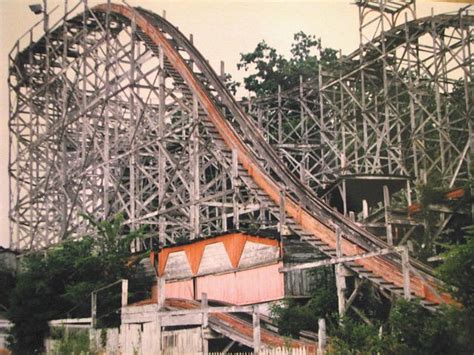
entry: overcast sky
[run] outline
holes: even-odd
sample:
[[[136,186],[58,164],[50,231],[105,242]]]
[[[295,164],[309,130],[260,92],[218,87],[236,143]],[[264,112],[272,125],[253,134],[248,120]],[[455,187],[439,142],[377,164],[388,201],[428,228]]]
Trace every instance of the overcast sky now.
[[[167,19],[177,26],[185,35],[193,34],[196,47],[210,62],[217,71],[220,61],[225,60],[226,71],[231,73],[233,77],[240,80],[244,74],[236,70],[236,64],[239,60],[239,53],[252,51],[260,40],[265,39],[269,45],[274,47],[281,53],[288,56],[293,34],[300,31],[323,38],[323,46],[341,49],[344,54],[350,52],[358,47],[358,20],[357,7],[348,0],[319,1],[313,0],[300,1],[292,0],[269,1],[265,0],[242,0],[238,1],[228,0],[147,1],[127,0],[130,5],[143,7],[161,15],[165,9]],[[0,245],[8,246],[9,240],[8,215],[8,175],[7,171],[8,159],[8,99],[7,76],[8,71],[7,56],[17,39],[41,18],[28,9],[28,4],[41,3],[43,0],[0,0],[0,185]],[[462,3],[452,4],[441,2],[417,2],[418,17],[429,15],[434,7],[434,14],[455,10],[466,5]],[[52,16],[51,23],[55,23],[63,8],[64,0],[50,0],[47,5],[51,10],[57,5],[61,5]],[[106,1],[88,0],[90,7]],[[68,0],[71,5],[78,1]]]

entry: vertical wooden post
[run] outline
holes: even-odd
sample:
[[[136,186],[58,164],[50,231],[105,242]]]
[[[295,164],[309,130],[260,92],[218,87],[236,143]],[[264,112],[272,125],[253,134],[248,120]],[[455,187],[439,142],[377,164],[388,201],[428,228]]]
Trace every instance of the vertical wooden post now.
[[[407,180],[406,185],[406,191],[407,203],[409,207],[412,203],[411,194],[411,187],[410,180]]]
[[[157,351],[160,355],[164,349],[165,351],[163,344],[163,339],[161,323],[161,316],[159,315],[157,316],[156,325],[156,339],[158,344],[157,345]]]
[[[401,254],[402,262],[403,284],[404,297],[406,300],[410,300],[411,298],[410,281],[410,270],[409,255],[409,251],[407,246],[404,246],[402,251]]]
[[[345,311],[345,302],[346,304],[345,295],[345,289],[346,287],[345,282],[345,278],[343,274],[343,267],[344,267],[341,263],[337,263],[335,267],[336,281],[337,292],[338,302],[338,312],[341,319],[344,315]],[[342,256],[341,239],[341,232],[339,227],[336,227],[336,255],[338,258]]]
[[[280,232],[280,236],[283,236],[289,234],[287,233],[286,220],[286,190],[284,186],[283,185],[280,189],[280,193],[279,214]]]
[[[165,92],[166,86],[166,81],[164,65],[164,49],[159,45],[159,83],[159,96],[158,119],[158,139],[162,140],[164,137],[165,128],[166,100],[166,96]],[[160,147],[158,150],[158,179],[159,183],[158,190],[158,205],[160,209],[162,206],[165,194],[166,166],[165,154]],[[161,213],[158,218],[158,231],[159,247],[164,246],[166,238],[166,221],[164,216]],[[165,18],[165,11],[162,17]]]
[[[96,327],[97,313],[97,294],[94,290],[91,294],[91,328],[95,328]]]
[[[160,309],[164,307],[165,301],[165,283],[166,283],[164,274],[161,276],[157,276],[158,299],[157,301],[158,305],[158,309]]]
[[[281,87],[282,86],[278,85],[278,98],[277,96],[278,104],[277,116],[278,118],[278,143],[279,145],[282,144],[283,140],[283,136],[282,117],[282,104],[281,91]],[[281,156],[281,149],[279,149],[278,152]]]
[[[365,200],[362,200],[362,210],[363,218],[364,220],[368,218],[369,212],[369,210],[367,200],[363,199]]]
[[[260,306],[257,305],[253,306],[253,312],[252,316],[253,320],[253,340],[254,354],[258,355],[260,351],[261,334],[260,333],[260,322],[259,307]]]
[[[193,180],[190,184],[190,200],[191,204],[190,209],[191,239],[199,238],[200,232],[200,207],[199,203],[200,193],[200,173],[199,150],[199,130],[195,127],[191,133],[190,158],[189,156],[191,175]],[[191,124],[196,125],[199,120],[199,104],[197,96],[193,93],[193,103]]]
[[[220,76],[223,83],[225,83],[225,78],[226,80],[225,73],[225,63],[222,59],[220,62]]]
[[[283,257],[284,251],[284,236],[288,234],[288,232],[286,224],[286,192],[284,187],[283,186],[280,190],[280,194],[279,215],[279,221],[280,243],[280,257]]]
[[[121,300],[121,306],[123,307],[127,306],[128,302],[128,281],[127,279],[123,279],[122,281]]]
[[[232,149],[232,164],[231,171],[232,183],[234,191],[233,196],[233,229],[238,230],[240,226],[239,219],[239,205],[238,196],[239,192],[238,173],[238,154],[236,149]]]
[[[325,320],[326,319],[322,318],[318,320],[318,344],[317,355],[323,355],[325,354],[326,342],[326,325]]]
[[[342,183],[342,190],[343,208],[343,212],[344,216],[347,216],[348,212],[347,201],[347,189],[346,182],[345,178],[343,178]],[[345,160],[343,159],[341,159],[342,163],[340,164],[345,164]]]
[[[355,222],[355,215],[354,211],[349,211],[349,219],[354,222]]]
[[[385,184],[383,187],[383,197],[384,203],[385,221],[386,231],[387,243],[391,246],[393,246],[393,240],[392,227],[390,221],[390,195],[388,187]]]
[[[206,337],[207,330],[208,326],[208,302],[207,293],[202,293],[201,296],[201,308],[203,309],[202,316],[201,337],[202,335],[202,351],[204,355],[207,355],[209,351],[208,346],[208,341]]]

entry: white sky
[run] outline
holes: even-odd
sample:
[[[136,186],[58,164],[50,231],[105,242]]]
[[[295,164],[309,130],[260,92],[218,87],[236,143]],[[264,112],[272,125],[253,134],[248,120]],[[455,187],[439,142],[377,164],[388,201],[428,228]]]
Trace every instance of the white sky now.
[[[358,18],[357,7],[348,0],[335,0],[331,1],[311,0],[300,1],[294,0],[238,0],[177,0],[173,1],[145,0],[127,0],[131,6],[140,6],[160,14],[165,10],[167,18],[186,35],[193,33],[195,45],[218,71],[220,61],[225,60],[226,72],[230,72],[235,79],[241,79],[244,73],[237,71],[236,64],[240,59],[239,53],[252,51],[260,40],[265,39],[270,46],[275,47],[281,54],[288,55],[293,38],[293,34],[301,30],[308,34],[313,34],[323,39],[323,46],[341,49],[344,54],[350,52],[358,47]],[[28,9],[28,4],[41,3],[43,0],[0,0],[0,182],[0,245],[8,246],[9,240],[8,217],[8,175],[7,171],[8,161],[8,89],[7,85],[8,65],[7,57],[16,40],[41,18]],[[434,14],[455,10],[466,5],[465,3],[450,4],[441,2],[424,2],[417,2],[418,17],[428,16],[434,7]],[[48,9],[53,9],[56,5],[60,5],[51,18],[51,23],[55,23],[58,15],[63,11],[64,0],[48,0]],[[89,0],[89,7],[106,1]],[[69,4],[75,4],[78,0],[69,0]]]

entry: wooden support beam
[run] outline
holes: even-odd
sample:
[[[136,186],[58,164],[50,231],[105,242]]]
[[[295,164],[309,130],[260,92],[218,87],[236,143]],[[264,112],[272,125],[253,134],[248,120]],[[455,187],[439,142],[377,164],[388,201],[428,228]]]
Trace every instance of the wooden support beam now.
[[[345,311],[346,313],[348,309],[352,304],[360,290],[364,282],[364,279],[355,278],[356,285],[352,293],[348,299],[347,300],[345,307]]]
[[[402,248],[401,254],[402,262],[403,284],[404,298],[408,300],[412,299],[411,298],[410,281],[410,268],[409,257],[409,253],[408,246],[407,248],[406,246]]]
[[[74,318],[62,319],[52,320],[47,323],[51,326],[74,325],[89,325],[93,322],[91,317],[87,317],[85,318]]]
[[[394,248],[387,248],[381,249],[377,251],[371,252],[355,255],[330,258],[318,261],[299,264],[297,265],[284,267],[279,269],[280,272],[289,272],[295,270],[301,270],[320,267],[332,265],[340,263],[345,263],[355,261],[362,259],[398,252],[404,247],[396,247]]]
[[[352,304],[350,308],[369,326],[373,326],[373,324],[371,320],[363,313],[363,311],[353,305]]]
[[[362,200],[362,210],[363,218],[364,220],[368,218],[369,212],[369,210],[367,200],[363,199],[365,200]]]
[[[91,295],[91,327],[94,328],[96,327],[97,317],[97,294],[96,292],[92,292]]]
[[[260,332],[260,320],[259,307],[260,306],[257,305],[253,306],[252,320],[253,318],[253,340],[254,354],[258,355],[260,352],[261,335]]]
[[[223,83],[225,83],[225,63],[222,59],[220,62],[220,76]]]
[[[157,278],[158,298],[158,309],[162,309],[164,307],[165,301],[165,282],[166,284],[165,277],[163,276],[158,276]]]
[[[161,326],[164,327],[182,326],[184,325],[189,326],[193,325],[198,326],[202,326],[202,316],[198,314],[193,314],[189,315],[167,316],[161,316],[160,318]],[[204,331],[201,335],[204,340]]]
[[[232,184],[234,191],[232,196],[233,204],[233,228],[238,230],[240,225],[239,216],[239,200],[238,202],[239,191],[238,170],[238,153],[236,149],[232,149],[232,163],[231,172]]]
[[[221,352],[223,355],[228,353],[228,352],[235,343],[234,339],[233,341],[232,339]]]
[[[202,293],[201,298],[202,320],[201,332],[202,340],[202,351],[204,355],[207,355],[209,351],[209,346],[208,341],[205,335],[206,332],[208,327],[208,311],[207,313],[208,306],[208,302],[207,293]]]
[[[390,221],[390,195],[388,187],[384,184],[383,188],[384,210],[385,216],[385,220],[386,234],[387,242],[391,247],[393,244],[393,240],[392,227]]]
[[[121,304],[122,308],[123,307],[127,306],[128,302],[128,281],[127,279],[123,279],[122,282],[121,302]]]
[[[252,306],[223,306],[221,307],[210,307],[206,309],[206,313],[253,313],[254,309]],[[171,315],[180,315],[195,314],[199,314],[203,313],[203,309],[199,308],[194,309],[179,310],[167,311],[158,311],[158,315],[162,316]]]
[[[354,222],[356,221],[355,215],[354,211],[349,211],[349,219]]]
[[[318,320],[318,342],[317,355],[323,355],[327,352],[325,352],[327,339],[326,338],[326,325],[325,320],[326,319],[322,318]]]
[[[346,287],[345,278],[343,274],[343,267],[344,267],[342,263],[337,263],[335,267],[336,284],[338,301],[338,312],[341,319],[344,315],[346,307],[345,306],[346,301],[345,296],[345,291]],[[341,232],[339,227],[336,227],[336,255],[338,258],[342,257],[341,242]]]
[[[159,314],[158,313],[156,320],[156,332],[157,348],[157,349],[160,354],[164,347],[163,344],[162,324],[162,320]]]

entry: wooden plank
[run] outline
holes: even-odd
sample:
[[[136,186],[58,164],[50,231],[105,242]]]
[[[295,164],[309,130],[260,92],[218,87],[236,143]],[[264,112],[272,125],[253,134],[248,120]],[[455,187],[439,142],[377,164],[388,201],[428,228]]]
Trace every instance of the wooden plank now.
[[[76,318],[62,319],[52,320],[47,323],[51,326],[54,326],[66,324],[91,324],[91,317],[87,317],[85,318]]]
[[[333,265],[339,263],[344,263],[358,260],[373,257],[387,254],[400,252],[404,248],[400,247],[396,247],[392,248],[384,248],[377,251],[371,252],[355,255],[330,258],[319,261],[314,262],[304,263],[297,265],[285,267],[279,269],[280,272],[289,272],[295,270],[299,270],[319,267]]]
[[[209,307],[205,312],[212,313],[253,313],[253,306],[223,306],[221,307]],[[157,313],[160,315],[173,315],[196,314],[200,314],[204,312],[204,309],[196,309],[181,310],[167,311],[163,311]]]
[[[165,327],[168,326],[173,326],[194,325],[198,325],[198,326],[202,325],[202,316],[199,314],[188,314],[186,315],[180,315],[162,316],[160,317],[161,321],[161,326]]]

